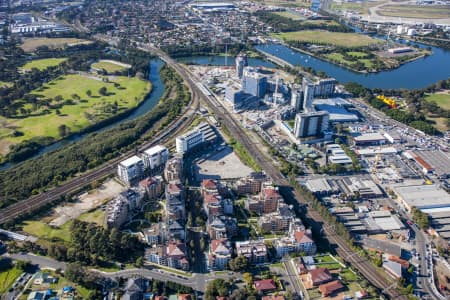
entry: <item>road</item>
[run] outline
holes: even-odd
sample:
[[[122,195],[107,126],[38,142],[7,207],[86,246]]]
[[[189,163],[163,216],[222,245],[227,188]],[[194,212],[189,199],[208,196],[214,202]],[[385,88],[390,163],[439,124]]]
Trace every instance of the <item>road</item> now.
[[[271,160],[267,158],[261,152],[257,145],[250,141],[244,130],[228,111],[224,108],[220,102],[211,96],[203,94],[202,99],[216,115],[218,120],[227,128],[235,139],[244,146],[262,168],[282,190],[288,191],[284,194],[291,194],[292,199],[285,199],[296,201],[302,205],[307,205],[306,201],[300,193],[292,189],[289,182],[273,164]],[[345,240],[341,237],[336,235],[330,228],[321,226],[325,223],[319,213],[309,208],[307,212],[307,217],[309,225],[319,231],[323,228],[327,239],[330,243],[335,245],[338,254],[355,268],[376,287],[384,291],[383,293],[387,296],[394,299],[407,299],[398,293],[398,291],[391,287],[391,280],[377,272],[372,263],[354,253]],[[187,74],[188,81],[192,85],[192,89],[199,89],[197,85],[192,81],[201,82],[196,76],[175,63],[174,68],[182,74]],[[171,63],[174,60],[169,59],[165,62]]]
[[[112,160],[98,168],[80,175],[67,181],[59,186],[48,191],[13,204],[5,208],[0,210],[0,224],[10,221],[26,213],[34,211],[47,204],[58,200],[63,196],[79,190],[83,187],[92,182],[98,180],[115,173],[117,165],[119,162],[135,155],[135,149]],[[164,131],[159,133],[150,141],[145,143],[139,147],[139,152],[157,144],[164,143],[172,139],[177,135],[184,131],[191,123],[195,116],[195,113],[199,107],[199,99],[195,92],[191,92],[191,101],[182,114],[167,127]]]

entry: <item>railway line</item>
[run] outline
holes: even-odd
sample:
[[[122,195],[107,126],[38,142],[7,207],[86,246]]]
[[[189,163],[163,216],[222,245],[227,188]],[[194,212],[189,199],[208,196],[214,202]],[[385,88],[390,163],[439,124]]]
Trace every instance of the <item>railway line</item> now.
[[[163,52],[148,45],[140,45],[140,49],[158,54],[166,63],[178,72],[188,85],[191,93],[191,104],[180,117],[170,125],[168,129],[140,147],[139,149],[146,148],[158,143],[163,143],[188,127],[193,119],[199,106],[200,100],[208,104],[217,117],[230,132],[233,137],[244,146],[275,183],[281,187],[290,188],[290,183],[273,164],[270,160],[261,153],[256,144],[252,143],[240,125],[222,105],[219,101],[210,95],[206,95],[197,85],[200,81],[192,74],[169,57]],[[29,212],[59,199],[63,195],[75,191],[88,183],[113,173],[118,162],[134,154],[133,150],[126,154],[109,162],[109,163],[88,173],[83,174],[49,191],[14,204],[0,211],[0,224],[16,218],[22,214]],[[383,291],[382,293],[392,299],[406,299],[406,297],[400,294],[397,290],[393,289],[391,283],[386,277],[379,274],[372,264],[353,251],[342,237],[338,236],[328,227],[322,225],[326,223],[316,211],[309,209],[307,215],[311,227],[323,228],[326,237],[329,241],[337,246],[337,253],[348,262],[375,286]],[[307,205],[303,196],[293,189],[293,198],[301,204]]]
[[[310,221],[312,227],[323,228],[327,239],[330,243],[337,246],[337,252],[343,259],[349,263],[356,269],[375,286],[381,290],[383,294],[393,299],[407,299],[405,296],[400,294],[394,287],[391,281],[379,273],[371,263],[364,258],[361,257],[350,248],[345,240],[341,237],[336,235],[332,229],[322,225],[326,223],[318,212],[308,208],[307,217]],[[276,168],[270,160],[261,153],[256,144],[252,143],[243,129],[238,122],[217,99],[212,96],[203,94],[202,98],[214,112],[223,124],[238,141],[249,151],[261,168],[272,178],[273,182],[281,187],[290,187],[290,184],[286,177]],[[304,205],[308,205],[303,196],[297,191],[293,189],[293,195],[296,201]],[[193,77],[197,82],[201,81],[192,74],[188,74],[191,82]],[[197,85],[193,83],[193,89],[198,89]]]
[[[0,210],[0,224],[10,221],[26,213],[34,211],[43,206],[58,200],[63,196],[70,193],[75,192],[84,186],[89,183],[103,178],[114,173],[116,169],[117,163],[136,154],[134,149],[112,160],[100,167],[91,171],[80,175],[66,182],[59,186],[40,194],[13,204],[5,208]],[[195,114],[199,107],[199,101],[198,94],[190,88],[191,94],[191,100],[184,112],[165,130],[149,141],[140,146],[137,150],[141,151],[154,145],[167,142],[175,136],[185,130],[191,123],[194,118]]]

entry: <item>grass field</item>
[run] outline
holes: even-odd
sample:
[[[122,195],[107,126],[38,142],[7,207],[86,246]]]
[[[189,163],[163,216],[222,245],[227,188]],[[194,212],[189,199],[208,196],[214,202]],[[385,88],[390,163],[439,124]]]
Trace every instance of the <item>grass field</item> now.
[[[428,101],[432,101],[436,102],[437,105],[444,109],[449,110],[450,110],[450,91],[446,92],[448,93],[436,93],[427,95],[425,98]]]
[[[95,223],[103,227],[105,214],[104,210],[98,209],[91,212],[88,212],[83,214],[78,217],[79,220],[92,223]]]
[[[407,5],[401,4],[403,5],[386,5],[381,7],[377,11],[378,15],[384,16],[410,18],[438,19],[445,18],[450,18],[450,5],[442,6],[427,6]]]
[[[0,295],[1,295],[8,291],[15,281],[23,272],[23,271],[15,267],[14,267],[10,269],[2,272],[0,272]]]
[[[355,57],[362,58],[367,57],[368,55],[367,53],[354,51],[350,51],[348,52],[347,53],[347,54]]]
[[[274,36],[283,40],[288,41],[301,41],[322,44],[326,44],[344,47],[359,47],[382,42],[378,40],[365,35],[354,33],[348,33],[334,32],[314,30],[306,30],[304,31],[288,32],[276,34]]]
[[[41,59],[33,60],[27,63],[23,66],[22,65],[21,70],[28,71],[29,71],[34,68],[35,68],[41,71],[47,69],[47,68],[57,66],[67,60],[67,58],[48,58],[46,59]]]
[[[52,49],[62,48],[73,45],[87,43],[93,43],[87,40],[75,38],[31,38],[25,39],[20,47],[26,52],[31,52],[35,50],[41,46],[46,46]]]
[[[331,60],[336,61],[341,64],[351,67],[356,64],[356,61],[350,61],[346,60],[342,54],[338,53],[329,53],[331,54],[327,54],[326,57]],[[362,58],[358,59],[358,61],[363,63],[364,64],[366,68],[371,69],[373,66],[373,64],[371,60],[369,59],[365,59]]]
[[[109,73],[113,73],[118,71],[122,71],[128,69],[129,67],[128,65],[118,62],[102,60],[101,61],[94,63],[91,66],[92,68],[101,70],[103,69],[107,71]]]
[[[295,13],[288,11],[284,11],[280,12],[274,12],[274,14],[287,18],[294,20],[301,20],[305,19],[301,16]]]
[[[23,132],[24,135],[19,137],[8,136],[3,138],[6,142],[13,143],[17,143],[38,136],[47,136],[56,138],[60,138],[58,127],[61,125],[66,125],[72,133],[80,131],[88,126],[115,115],[115,103],[117,103],[117,113],[137,106],[151,90],[151,83],[134,77],[130,78],[122,76],[114,78],[114,82],[103,82],[100,78],[81,75],[67,75],[54,80],[44,85],[41,89],[35,90],[30,93],[46,99],[53,99],[51,103],[57,103],[54,97],[61,96],[64,100],[59,103],[70,99],[74,101],[72,105],[63,105],[59,110],[59,116],[56,109],[48,109],[48,114],[42,114],[42,110],[48,107],[43,107],[39,110],[24,118],[8,119],[0,119],[0,127],[6,131],[14,128],[19,131]],[[108,95],[104,96],[99,94],[99,89],[106,86]],[[80,100],[73,100],[75,94],[79,96]],[[91,96],[86,95],[88,90],[92,92]],[[114,83],[121,84],[117,88]],[[29,108],[32,106],[27,106],[24,108]],[[2,141],[0,137],[0,146]]]
[[[305,0],[306,1],[302,0],[257,0],[257,2],[263,3],[266,5],[270,6],[289,7],[293,8],[298,7],[310,7],[311,5],[311,1]]]
[[[38,238],[47,240],[58,239],[68,242],[70,241],[70,227],[72,223],[71,221],[67,222],[62,226],[58,228],[52,227],[41,221],[24,221],[23,231]]]

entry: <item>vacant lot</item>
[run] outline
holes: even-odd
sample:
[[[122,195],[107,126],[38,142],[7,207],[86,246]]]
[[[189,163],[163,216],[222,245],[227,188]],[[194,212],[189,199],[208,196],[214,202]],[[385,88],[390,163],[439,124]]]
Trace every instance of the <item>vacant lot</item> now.
[[[89,126],[130,108],[136,107],[151,90],[151,83],[134,77],[129,78],[122,76],[111,78],[109,82],[105,82],[102,77],[97,77],[85,75],[66,75],[45,84],[42,88],[30,92],[42,99],[46,99],[53,105],[58,105],[62,107],[55,109],[43,104],[34,111],[30,105],[25,105],[25,109],[30,109],[31,113],[26,115],[22,118],[12,119],[0,119],[0,126],[7,132],[13,128],[23,133],[23,136],[16,137],[12,136],[3,137],[8,143],[17,143],[38,136],[44,136],[53,137],[57,139],[61,137],[60,126],[65,125],[70,133],[77,132]],[[106,87],[106,92],[100,95],[100,89]]]
[[[46,46],[52,49],[62,48],[79,44],[88,44],[93,42],[87,40],[74,38],[32,38],[28,39],[25,39],[21,47],[25,52],[31,52],[42,46]]]
[[[367,14],[369,10],[369,8],[383,3],[388,1],[366,1],[364,2],[357,3],[343,2],[341,3],[331,2],[330,8],[335,11],[352,11],[357,12],[363,14]]]
[[[125,190],[125,187],[113,179],[110,179],[96,189],[87,193],[80,195],[75,203],[68,203],[60,205],[54,209],[52,216],[48,219],[52,219],[49,224],[55,226],[61,226],[73,219],[77,218],[83,221],[96,223],[99,225],[103,225],[104,213],[101,209],[93,210],[116,196],[121,192]]]
[[[386,5],[381,7],[377,10],[377,14],[384,16],[396,17],[413,18],[434,19],[450,18],[450,5],[440,6],[425,6],[407,5],[401,4],[403,5]]]
[[[428,101],[432,101],[437,103],[436,104],[444,109],[449,110],[450,110],[450,91],[446,91],[446,92],[435,93],[433,94],[427,95],[425,99]]]
[[[98,70],[105,70],[109,73],[113,73],[118,71],[122,71],[131,68],[131,66],[130,65],[115,61],[109,60],[100,60],[99,62],[95,63],[92,64],[91,67]]]
[[[46,59],[41,59],[33,60],[27,63],[23,66],[22,65],[21,70],[25,71],[29,71],[34,68],[35,68],[41,71],[47,69],[47,68],[57,66],[67,60],[67,58],[48,58]]]
[[[298,41],[309,42],[319,44],[326,44],[344,47],[356,47],[367,46],[376,43],[380,43],[381,41],[370,37],[365,35],[354,33],[348,33],[334,32],[315,30],[304,30],[306,31],[287,32],[283,33],[275,34],[275,36],[286,41]]]
[[[227,179],[244,177],[250,174],[253,170],[249,167],[245,165],[240,161],[238,157],[233,151],[232,147],[225,147],[224,149],[209,156],[205,158],[200,159],[198,163],[195,167],[197,174],[197,180],[208,179]]]
[[[311,1],[305,0],[306,1],[300,0],[262,0],[258,2],[262,2],[266,5],[276,6],[283,7],[293,7],[291,8],[300,7],[310,7],[311,5]]]

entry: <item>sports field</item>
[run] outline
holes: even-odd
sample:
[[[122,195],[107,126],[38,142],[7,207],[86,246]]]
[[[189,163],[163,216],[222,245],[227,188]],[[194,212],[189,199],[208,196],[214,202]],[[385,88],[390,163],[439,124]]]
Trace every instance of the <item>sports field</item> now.
[[[439,19],[450,18],[450,5],[423,6],[413,5],[407,5],[404,4],[400,5],[385,5],[381,7],[377,10],[377,14],[384,16],[396,17],[411,18]]]
[[[321,44],[326,44],[338,46],[343,47],[356,47],[367,46],[376,43],[380,43],[381,41],[362,34],[352,33],[331,32],[327,31],[313,30],[304,30],[306,31],[286,32],[282,33],[274,34],[274,36],[280,39],[287,41],[301,41],[314,43]]]
[[[42,104],[35,112],[29,103],[24,106],[24,110],[30,110],[30,114],[22,118],[0,118],[0,132],[4,133],[0,139],[0,143],[13,144],[38,136],[44,136],[60,138],[60,126],[65,125],[71,133],[77,132],[89,126],[123,111],[137,106],[151,90],[151,83],[134,77],[116,76],[112,82],[103,82],[101,77],[85,75],[67,75],[47,83],[41,88],[30,92],[40,98],[49,100],[51,105],[62,105],[57,109]],[[23,133],[23,136],[15,137],[11,135],[5,137],[5,133],[12,132],[11,128]],[[100,90],[103,86],[107,89],[104,95],[100,94]],[[38,104],[42,103],[42,99]]]
[[[449,110],[450,110],[450,91],[446,91],[448,92],[438,93],[436,93],[428,95],[424,98],[428,101],[432,101],[436,102],[436,104],[444,109]]]
[[[87,40],[75,38],[28,38],[30,39],[25,39],[21,46],[22,49],[26,52],[31,52],[35,50],[41,46],[46,46],[52,49],[63,48],[69,46],[80,44],[88,44],[93,42]]]
[[[130,68],[132,66],[123,63],[110,60],[99,60],[101,61],[92,64],[91,67],[98,70],[105,70],[109,73],[112,73],[125,70]]]
[[[35,68],[41,71],[47,69],[47,68],[57,66],[67,60],[67,58],[49,58],[45,59],[39,59],[28,62],[23,66],[22,65],[21,70],[28,71],[29,71],[34,68]]]

